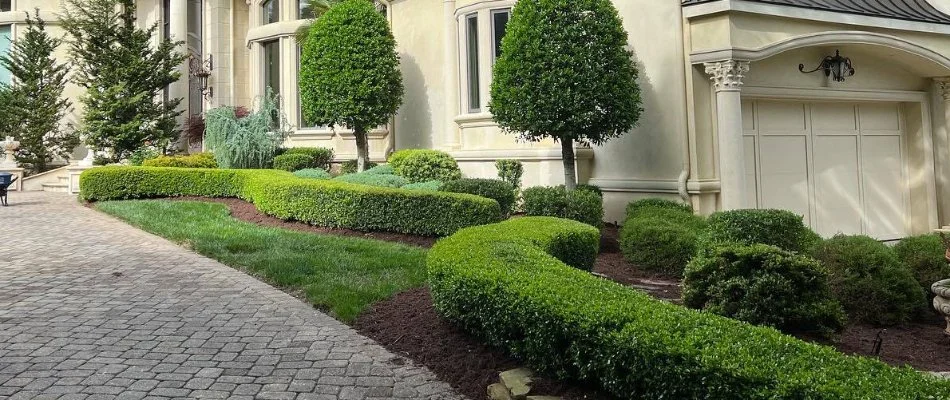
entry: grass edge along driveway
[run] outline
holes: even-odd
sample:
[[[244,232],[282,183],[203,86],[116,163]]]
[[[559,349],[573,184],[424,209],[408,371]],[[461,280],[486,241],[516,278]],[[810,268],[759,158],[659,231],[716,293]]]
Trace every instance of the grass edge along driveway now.
[[[148,200],[128,200],[95,203],[96,208],[139,228],[185,246],[200,254],[251,274],[272,285],[305,298],[316,307],[347,323],[352,322],[361,311],[371,304],[408,289],[423,286],[426,278],[425,265],[426,249],[400,244],[375,240],[308,233],[257,225],[232,218],[226,205],[216,203],[192,201]]]

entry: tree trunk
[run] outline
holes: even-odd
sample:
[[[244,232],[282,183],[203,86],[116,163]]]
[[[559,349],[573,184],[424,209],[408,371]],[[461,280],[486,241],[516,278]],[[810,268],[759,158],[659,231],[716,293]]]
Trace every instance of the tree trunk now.
[[[365,171],[369,156],[368,141],[368,136],[365,128],[357,127],[354,132],[357,148],[357,172],[361,172]]]
[[[573,139],[569,138],[563,138],[560,140],[562,149],[562,159],[564,168],[565,188],[567,191],[571,191],[575,189],[577,184],[576,175],[575,157],[573,145]]]

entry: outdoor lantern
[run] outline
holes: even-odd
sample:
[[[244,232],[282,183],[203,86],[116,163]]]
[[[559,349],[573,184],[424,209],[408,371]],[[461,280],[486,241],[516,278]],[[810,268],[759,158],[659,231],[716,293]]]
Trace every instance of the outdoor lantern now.
[[[204,96],[208,98],[213,97],[213,89],[209,84],[209,79],[210,75],[213,70],[213,56],[209,55],[207,61],[201,60],[199,56],[192,54],[189,58],[189,74],[197,79],[197,84]]]
[[[831,76],[835,82],[844,82],[846,77],[850,77],[854,75],[855,71],[852,65],[851,59],[840,55],[840,51],[836,50],[835,56],[826,56],[814,70],[806,71],[803,63],[798,66],[801,73],[812,73],[818,71],[823,71],[826,77]]]

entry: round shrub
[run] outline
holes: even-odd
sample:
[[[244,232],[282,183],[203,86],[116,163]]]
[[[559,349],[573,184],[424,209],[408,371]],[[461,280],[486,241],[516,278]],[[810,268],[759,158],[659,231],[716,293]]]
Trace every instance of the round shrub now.
[[[687,306],[755,324],[771,326],[786,332],[812,332],[824,334],[840,331],[844,325],[845,317],[840,304],[835,300],[827,284],[828,273],[816,260],[769,245],[759,244],[748,245],[738,244],[727,244],[715,248],[708,253],[698,255],[687,265],[683,286],[683,300]]]
[[[645,269],[659,272],[673,276],[682,276],[685,266],[696,252],[697,240],[700,233],[705,227],[705,219],[681,207],[666,207],[654,208],[644,207],[642,205],[638,207],[627,207],[636,211],[629,215],[621,229],[619,242],[622,254],[626,260]]]
[[[378,175],[395,175],[394,169],[391,165],[385,164],[387,165],[380,165],[374,166],[370,168],[363,172],[363,174]]]
[[[510,184],[504,181],[495,179],[460,179],[453,181],[445,182],[440,190],[447,192],[460,193],[467,193],[484,197],[496,200],[499,204],[504,216],[510,214],[515,203],[515,188]]]
[[[332,149],[319,147],[294,147],[292,148],[284,149],[282,155],[293,154],[301,154],[309,157],[310,161],[306,168],[319,168],[329,171],[334,156],[334,152]]]
[[[784,250],[807,254],[821,241],[820,237],[803,223],[802,217],[789,211],[772,209],[745,209],[719,212],[712,214],[708,219],[707,227],[700,240],[700,247],[706,248],[715,243],[766,244],[775,246]]]
[[[950,266],[946,258],[946,248],[941,238],[935,233],[903,238],[893,249],[904,266],[912,272],[919,283],[929,295],[932,284],[940,280],[950,278]]]
[[[601,227],[603,223],[603,199],[595,193],[587,190],[576,190],[568,192],[562,187],[539,187],[526,188],[523,193],[525,215],[534,216],[551,216],[575,220],[597,227]]]
[[[637,215],[644,210],[667,209],[682,211],[686,213],[693,214],[693,210],[690,205],[669,200],[657,198],[646,198],[629,203],[626,208],[627,219]]]
[[[407,184],[400,188],[410,190],[435,191],[439,191],[443,184],[444,183],[440,181],[435,180],[429,181],[417,183],[413,183]]]
[[[343,174],[352,174],[357,172],[357,160],[347,160],[341,164],[340,173]],[[372,162],[367,161],[366,165],[366,169],[371,169],[377,166],[379,164]]]
[[[308,168],[293,172],[293,176],[294,175],[301,178],[326,180],[331,178],[331,176],[326,170],[318,168]]]
[[[217,168],[218,166],[213,153],[206,152],[187,155],[167,156],[161,156],[156,158],[148,159],[142,161],[142,166],[155,167],[167,167],[190,168]]]
[[[396,174],[405,178],[413,183],[434,180],[439,180],[445,182],[461,179],[462,175],[457,163],[449,154],[438,150],[418,149],[407,149],[394,152],[389,159],[389,164],[393,166]]]
[[[283,154],[273,158],[273,168],[275,169],[287,171],[291,172],[312,167],[311,157],[305,154]]]
[[[924,293],[910,271],[901,264],[893,250],[869,236],[854,236],[838,235],[819,244],[813,254],[829,270],[829,285],[851,320],[886,326],[899,324],[909,320],[926,305]]]
[[[358,184],[381,187],[400,188],[408,183],[405,178],[393,175],[381,175],[373,174],[358,173],[354,174],[347,174],[336,177],[334,180]]]

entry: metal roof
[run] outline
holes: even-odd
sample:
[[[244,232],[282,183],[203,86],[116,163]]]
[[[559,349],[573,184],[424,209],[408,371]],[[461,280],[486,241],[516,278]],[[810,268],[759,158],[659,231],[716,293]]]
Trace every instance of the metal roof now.
[[[838,12],[869,16],[891,18],[911,21],[946,24],[950,24],[950,16],[937,9],[926,0],[746,0],[746,1]],[[719,0],[681,0],[684,6],[713,2]]]

